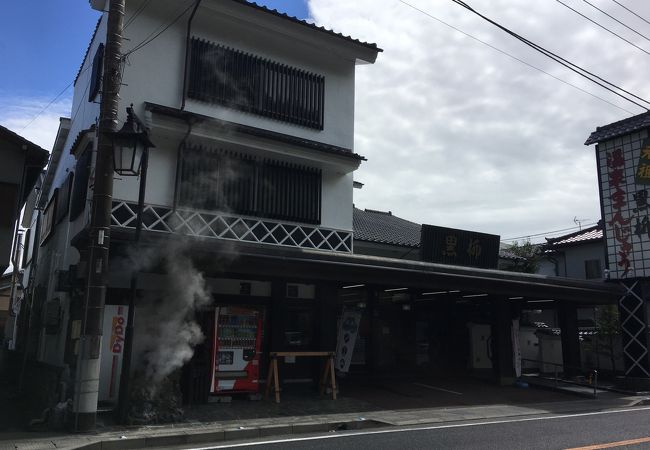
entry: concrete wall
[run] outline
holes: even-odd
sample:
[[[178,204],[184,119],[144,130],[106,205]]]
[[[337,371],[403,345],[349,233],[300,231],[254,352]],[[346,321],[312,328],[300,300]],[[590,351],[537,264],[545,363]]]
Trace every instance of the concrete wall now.
[[[585,261],[592,260],[600,260],[601,269],[605,269],[604,247],[602,242],[598,242],[567,247],[561,250],[562,254],[557,256],[558,266],[558,275],[564,277],[582,279],[586,279],[585,265]],[[602,274],[601,278],[593,279],[596,281],[602,279]]]

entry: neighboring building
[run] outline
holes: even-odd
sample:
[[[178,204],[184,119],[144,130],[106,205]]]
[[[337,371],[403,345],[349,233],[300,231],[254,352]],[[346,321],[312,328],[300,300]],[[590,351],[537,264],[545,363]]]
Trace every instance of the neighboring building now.
[[[603,227],[602,220],[599,224],[565,235],[553,238],[547,238],[546,249],[544,256],[546,260],[552,263],[555,271],[547,274],[557,276],[582,279],[601,280],[605,279],[605,249],[603,239]]]
[[[393,215],[391,211],[386,212],[369,209],[362,210],[354,207],[353,214],[354,238],[354,247],[355,253],[376,256],[403,259],[420,260],[421,225],[398,217]]]
[[[0,274],[4,273],[8,266],[18,220],[20,216],[20,212],[39,175],[47,163],[48,159],[48,152],[37,145],[25,139],[7,128],[0,126],[0,155],[2,155],[2,164],[0,164]]]
[[[11,330],[5,330],[7,321],[13,325],[13,312],[20,284],[22,258],[23,234],[18,223],[22,209],[48,160],[49,155],[47,151],[6,128],[0,125],[0,153],[1,157],[0,172],[0,275],[2,279],[0,283],[0,338],[3,344],[0,352],[3,352],[8,341],[11,346],[12,325]],[[27,208],[31,210],[33,206],[28,204]]]
[[[601,209],[603,213],[605,258],[603,267],[610,282],[625,289],[618,302],[622,332],[623,352],[625,356],[625,375],[638,381],[637,386],[647,389],[650,385],[650,355],[646,333],[641,331],[648,327],[648,300],[650,296],[650,207],[647,186],[650,182],[650,143],[648,139],[650,127],[650,111],[596,129],[588,138],[584,145],[596,144],[595,151],[597,163]]]
[[[114,407],[119,390],[124,334],[130,300],[136,304],[133,381],[144,371],[150,385],[176,375],[185,403],[207,402],[209,396],[257,391],[265,377],[271,352],[333,351],[339,346],[336,368],[366,375],[479,370],[492,380],[507,383],[514,378],[511,335],[514,305],[542,298],[565,303],[608,303],[621,292],[617,286],[495,271],[499,240],[490,255],[495,257],[492,269],[416,260],[423,226],[384,213],[353,209],[353,173],[365,158],[353,152],[355,66],[374,62],[380,48],[241,0],[203,0],[190,21],[173,21],[179,14],[177,1],[161,0],[151,3],[127,2],[123,51],[130,63],[123,66],[119,113],[122,121],[129,104],[145,126],[152,141],[144,201],[141,247],[134,249],[139,179],[115,174],[112,200],[109,275],[104,313],[102,351],[78,364],[83,335],[87,273],[97,267],[88,263],[88,228],[94,184],[97,132],[107,14],[102,14],[74,84],[73,119],[62,119],[34,212],[24,219],[29,225],[24,281],[27,301],[22,304],[16,348],[37,364],[31,383],[46,375],[63,387],[49,391],[73,400],[74,415],[85,423],[101,403]],[[466,243],[454,229],[429,238],[446,238],[443,252],[478,259],[482,249],[478,237]],[[282,366],[282,378],[303,381],[318,371],[320,361],[299,358]],[[492,338],[491,360],[472,365],[467,324],[477,331],[477,339]],[[337,324],[359,332],[353,350],[337,337]],[[93,0],[91,5],[104,12],[106,2]],[[162,25],[166,31],[148,39]]]

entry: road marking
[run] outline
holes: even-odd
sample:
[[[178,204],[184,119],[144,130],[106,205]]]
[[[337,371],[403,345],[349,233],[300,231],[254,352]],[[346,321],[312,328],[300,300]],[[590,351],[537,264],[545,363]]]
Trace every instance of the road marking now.
[[[610,448],[623,446],[632,445],[643,443],[650,442],[650,437],[645,437],[647,438],[643,438],[621,441],[609,443],[592,445],[588,446],[571,448],[566,450],[591,450],[606,449]]]
[[[441,391],[458,395],[464,395],[460,392],[458,392],[430,385],[421,383],[414,382],[411,384],[421,387],[427,388],[429,389]]]
[[[186,450],[213,450],[225,448],[233,448],[249,446],[255,446],[293,442],[309,441],[381,434],[398,433],[416,431],[424,431],[440,429],[446,429],[512,423],[561,419],[589,416],[612,414],[650,410],[650,406],[645,407],[631,408],[607,411],[601,411],[551,416],[531,417],[515,419],[502,420],[456,424],[440,425],[421,427],[349,432],[341,433],[332,433],[325,435],[304,437],[264,440],[232,444],[225,444],[207,447],[197,447]]]

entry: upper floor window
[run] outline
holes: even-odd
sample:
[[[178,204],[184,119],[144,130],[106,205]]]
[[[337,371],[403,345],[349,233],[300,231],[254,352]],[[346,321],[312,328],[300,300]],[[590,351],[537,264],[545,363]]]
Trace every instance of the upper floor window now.
[[[279,161],[255,159],[251,157],[222,150],[208,149],[197,146],[183,150],[178,200],[179,205],[204,210],[215,210],[258,217],[307,223],[319,224],[321,219],[321,173],[319,169]]]
[[[586,279],[591,279],[602,278],[603,276],[601,269],[600,260],[596,259],[591,260],[585,260],[585,273]]]
[[[56,207],[58,192],[56,188],[53,194],[43,212],[41,220],[40,244],[43,245],[48,238],[52,235],[55,227],[55,221]]]
[[[89,143],[75,165],[74,178],[71,195],[69,220],[73,221],[84,211],[86,204],[92,154],[92,143]]]
[[[324,77],[236,50],[192,37],[189,76],[188,97],[198,100],[217,104],[295,124],[322,130],[324,121]]]
[[[88,94],[88,101],[90,102],[94,101],[100,91],[103,72],[103,64],[104,48],[104,44],[100,43],[94,56],[92,66],[92,70],[89,89]]]

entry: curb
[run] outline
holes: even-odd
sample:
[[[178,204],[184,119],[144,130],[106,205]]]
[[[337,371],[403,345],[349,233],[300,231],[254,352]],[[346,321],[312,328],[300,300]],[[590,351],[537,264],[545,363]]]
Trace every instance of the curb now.
[[[319,422],[292,424],[265,425],[257,427],[249,427],[227,428],[216,431],[185,431],[161,435],[147,435],[130,437],[105,439],[70,447],[77,449],[100,450],[116,450],[179,445],[209,443],[265,437],[299,434],[316,433],[345,430],[356,430],[370,428],[388,427],[392,425],[380,421],[367,419],[341,422]]]

